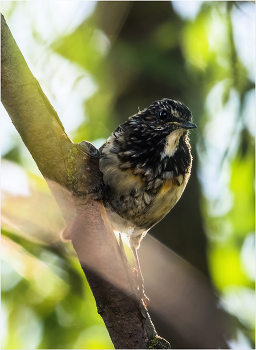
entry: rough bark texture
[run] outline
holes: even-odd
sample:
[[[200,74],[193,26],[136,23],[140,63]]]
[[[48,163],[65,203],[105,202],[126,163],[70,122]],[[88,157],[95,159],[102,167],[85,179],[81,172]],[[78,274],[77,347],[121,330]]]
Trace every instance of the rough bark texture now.
[[[98,310],[105,323],[115,347],[120,348],[170,348],[170,344],[158,336],[152,323],[146,308],[139,300],[132,273],[118,245],[110,225],[102,201],[93,199],[100,193],[100,184],[101,180],[98,167],[98,152],[91,144],[83,141],[79,144],[75,144],[69,139],[59,118],[30,71],[2,15],[1,17],[1,50],[2,78],[1,82],[2,94],[2,102],[12,121],[46,180],[55,198],[59,205],[67,225],[69,234],[81,265],[95,297]]]

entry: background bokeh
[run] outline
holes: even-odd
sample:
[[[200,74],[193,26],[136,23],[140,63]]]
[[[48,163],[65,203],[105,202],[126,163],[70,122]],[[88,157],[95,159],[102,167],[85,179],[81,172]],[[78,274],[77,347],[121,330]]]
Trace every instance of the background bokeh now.
[[[168,253],[156,273],[160,276],[176,276],[163,291],[173,300],[172,292],[178,284],[181,297],[187,285],[180,282],[190,279],[199,289],[200,281],[207,281],[213,296],[213,307],[224,316],[223,336],[231,348],[254,349],[255,271],[254,203],[255,73],[255,4],[251,2],[186,1],[162,2],[17,1],[1,1],[1,10],[29,67],[59,115],[67,132],[74,141],[89,140],[98,148],[116,127],[130,116],[160,98],[167,97],[184,102],[191,110],[198,128],[190,134],[194,161],[191,179],[180,201],[167,217],[150,232]],[[60,232],[66,226],[45,182],[3,107],[1,107],[2,197],[2,241],[1,245],[2,299],[2,348],[15,349],[54,348],[114,348],[103,322],[97,313],[94,300],[71,245],[60,242]],[[177,309],[170,328],[166,317],[156,312],[154,297],[147,293],[152,302],[152,318],[160,335],[166,337],[174,348],[197,348],[198,344],[183,327],[189,312],[194,315],[189,307]],[[161,289],[147,269],[151,262],[157,263],[158,248],[150,250],[152,239],[146,237],[141,246],[142,268],[145,273],[146,291]],[[202,347],[212,347],[206,340]]]

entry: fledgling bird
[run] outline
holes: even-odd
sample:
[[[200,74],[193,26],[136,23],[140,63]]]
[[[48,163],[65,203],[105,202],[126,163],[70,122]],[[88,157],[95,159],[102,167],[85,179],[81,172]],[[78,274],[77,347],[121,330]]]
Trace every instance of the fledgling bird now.
[[[130,246],[133,252],[141,280],[141,288],[144,295],[143,279],[137,253],[141,241],[148,231],[152,227],[165,217],[181,197],[190,176],[192,162],[191,149],[188,136],[188,129],[197,128],[191,121],[192,115],[189,109],[179,101],[165,98],[155,102],[145,109],[132,116],[115,130],[104,145],[100,149],[100,158],[99,167],[103,175],[104,189],[104,205],[113,229],[128,236]]]

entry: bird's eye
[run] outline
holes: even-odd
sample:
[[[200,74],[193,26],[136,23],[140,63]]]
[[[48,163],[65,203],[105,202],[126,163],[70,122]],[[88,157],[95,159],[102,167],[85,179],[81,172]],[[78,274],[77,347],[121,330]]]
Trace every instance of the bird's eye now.
[[[159,114],[159,116],[162,120],[163,119],[167,118],[167,112],[165,110],[161,110]]]

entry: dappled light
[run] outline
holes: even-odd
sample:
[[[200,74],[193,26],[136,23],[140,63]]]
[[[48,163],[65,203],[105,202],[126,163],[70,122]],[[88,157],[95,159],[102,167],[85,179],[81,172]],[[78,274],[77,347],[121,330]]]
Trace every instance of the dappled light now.
[[[254,348],[255,316],[255,209],[254,186],[255,156],[255,54],[255,4],[251,2],[186,2],[113,2],[31,1],[15,2],[1,1],[2,13],[29,67],[60,117],[66,132],[74,142],[91,141],[98,149],[116,128],[130,116],[147,107],[154,101],[166,97],[184,102],[192,112],[197,129],[190,131],[193,160],[191,178],[180,200],[167,216],[148,233],[138,251],[145,284],[145,292],[150,300],[148,309],[158,334],[170,342],[172,348]],[[2,276],[2,349],[65,348],[112,349],[113,345],[103,321],[97,311],[95,302],[72,245],[61,240],[61,234],[66,226],[57,203],[51,193],[55,183],[45,181],[2,105],[1,146],[2,155],[1,184],[1,216],[2,238],[1,242]],[[123,236],[124,247],[130,266],[136,267],[127,239]],[[115,276],[106,276],[99,260],[98,272],[106,280],[113,282]]]

